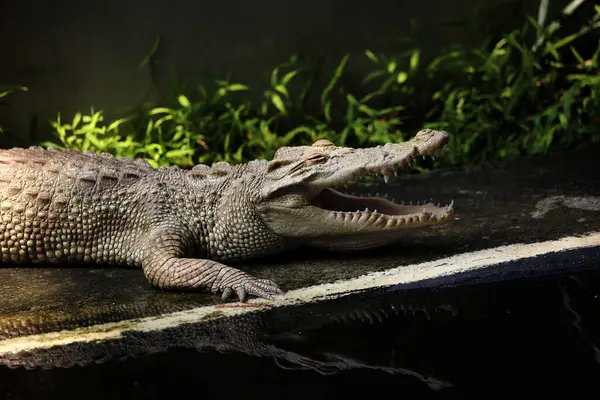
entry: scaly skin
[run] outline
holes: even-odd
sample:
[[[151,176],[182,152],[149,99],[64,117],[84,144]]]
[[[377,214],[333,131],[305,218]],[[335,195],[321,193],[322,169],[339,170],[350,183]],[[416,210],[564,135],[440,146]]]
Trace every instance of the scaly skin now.
[[[410,141],[365,149],[338,147],[327,141],[319,141],[310,146],[280,148],[272,161],[258,160],[235,166],[219,163],[212,167],[199,165],[188,171],[175,167],[153,169],[146,161],[118,158],[105,154],[39,148],[0,150],[0,247],[3,263],[94,263],[141,267],[151,283],[159,288],[175,290],[207,290],[228,297],[235,293],[242,302],[249,295],[271,298],[273,294],[282,292],[276,284],[268,280],[258,279],[222,263],[245,260],[303,245],[344,250],[382,246],[396,240],[405,228],[423,226],[446,221],[453,213],[452,206],[438,207],[431,204],[416,206],[398,205],[383,199],[348,196],[331,189],[335,185],[353,180],[369,172],[381,173],[386,177],[419,156],[432,155],[448,142],[448,133],[423,129]],[[379,209],[380,213],[372,211],[358,211],[364,208]]]

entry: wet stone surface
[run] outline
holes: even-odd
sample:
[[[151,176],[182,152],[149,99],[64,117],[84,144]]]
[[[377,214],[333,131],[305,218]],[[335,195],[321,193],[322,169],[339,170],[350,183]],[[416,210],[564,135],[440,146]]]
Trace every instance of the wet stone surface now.
[[[130,332],[120,340],[97,341],[84,345],[70,344],[12,358],[16,362],[43,362],[48,371],[0,368],[0,397],[4,399],[52,398],[71,399],[102,399],[125,396],[129,399],[183,397],[199,391],[207,398],[260,396],[306,399],[345,398],[357,385],[370,384],[370,395],[389,395],[389,384],[397,385],[393,390],[401,397],[434,398],[485,398],[499,390],[522,393],[531,390],[537,394],[564,391],[576,399],[578,392],[598,391],[600,331],[600,269],[581,272],[438,289],[377,290],[321,303],[268,310],[201,324],[190,324],[154,332]],[[598,257],[598,252],[584,251],[584,256]]]
[[[359,185],[349,191],[387,194],[391,198],[412,201],[430,199],[444,203],[454,200],[457,219],[448,224],[421,230],[407,230],[404,241],[387,248],[351,254],[342,254],[302,249],[239,266],[256,276],[273,280],[286,290],[351,278],[372,272],[506,244],[535,242],[600,230],[600,181],[592,166],[596,164],[598,149],[589,149],[549,159],[515,161],[507,164],[473,170],[463,169],[437,171],[428,175],[403,177],[386,184],[382,182]],[[219,298],[203,293],[172,293],[156,290],[149,285],[141,270],[120,268],[30,268],[0,268],[0,339],[42,332],[58,331],[83,326],[162,314],[201,306],[221,303]]]

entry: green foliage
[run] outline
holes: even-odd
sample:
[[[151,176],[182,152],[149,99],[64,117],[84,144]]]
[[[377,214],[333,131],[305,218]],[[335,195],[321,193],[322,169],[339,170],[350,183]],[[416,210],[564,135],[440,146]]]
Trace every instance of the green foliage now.
[[[177,164],[185,167],[200,163],[213,163],[221,161],[237,163],[260,157],[271,158],[278,147],[312,142],[322,138],[328,138],[343,146],[352,138],[351,145],[365,145],[393,140],[390,129],[399,124],[399,118],[384,118],[403,108],[398,106],[376,109],[368,106],[368,101],[380,95],[383,90],[358,98],[350,94],[343,96],[334,91],[343,75],[348,56],[337,66],[330,81],[318,95],[322,111],[315,116],[305,115],[302,105],[310,89],[311,82],[305,82],[300,91],[293,91],[290,87],[296,77],[310,73],[309,68],[301,66],[297,56],[292,56],[289,61],[274,68],[270,75],[270,86],[264,93],[264,100],[255,106],[246,98],[235,95],[250,90],[246,85],[219,80],[212,82],[212,91],[201,85],[189,94],[175,84],[175,101],[165,105],[145,104],[123,117],[106,123],[103,112],[92,110],[87,116],[78,112],[70,122],[63,121],[60,115],[51,123],[59,140],[55,142],[45,142],[41,145],[111,153],[118,156],[143,157],[156,167]],[[341,119],[346,122],[340,133],[331,127]]]
[[[351,57],[347,54],[329,74],[325,83],[317,84],[323,73],[312,61],[293,56],[286,62],[274,67],[268,77],[268,87],[258,102],[253,102],[249,86],[228,80],[209,80],[206,85],[184,86],[174,83],[170,96],[164,96],[159,104],[143,104],[115,120],[105,121],[103,112],[93,110],[88,114],[77,113],[71,121],[63,121],[60,116],[52,124],[60,143],[43,144],[87,150],[109,152],[119,156],[142,157],[155,166],[175,164],[186,167],[199,163],[211,164],[220,161],[237,163],[256,158],[271,158],[279,146],[306,144],[324,138],[342,146],[362,147],[404,140],[423,127],[448,130],[453,136],[448,149],[436,162],[445,165],[476,164],[520,155],[543,154],[579,143],[599,140],[598,126],[600,121],[598,59],[600,52],[600,41],[593,48],[577,46],[580,41],[597,35],[600,8],[596,7],[592,20],[573,33],[558,37],[556,30],[547,31],[531,17],[524,28],[510,33],[495,42],[472,49],[454,46],[424,66],[419,48],[409,43],[408,50],[396,55],[385,55],[366,50],[365,55],[374,67],[358,88],[347,74]],[[437,85],[435,90],[423,89],[422,79]],[[529,40],[532,27],[537,35],[537,40]],[[151,58],[147,57],[141,65],[151,64]],[[151,52],[156,52],[158,41]]]
[[[599,124],[600,120],[600,79],[598,72],[600,41],[596,41],[597,47],[584,56],[579,53],[573,43],[591,31],[587,24],[578,31],[567,36],[545,41],[545,47],[536,52],[526,46],[527,28],[513,32],[504,37],[488,50],[488,46],[473,50],[456,48],[437,59],[428,66],[429,77],[433,78],[440,73],[453,76],[432,96],[436,103],[429,113],[427,127],[447,130],[459,134],[454,136],[447,154],[448,162],[452,164],[480,163],[489,160],[507,158],[521,154],[530,155],[545,154],[553,149],[566,148],[578,142],[595,142],[600,140]],[[544,32],[531,17],[528,22],[539,34]],[[594,20],[599,19],[600,9],[596,8]]]

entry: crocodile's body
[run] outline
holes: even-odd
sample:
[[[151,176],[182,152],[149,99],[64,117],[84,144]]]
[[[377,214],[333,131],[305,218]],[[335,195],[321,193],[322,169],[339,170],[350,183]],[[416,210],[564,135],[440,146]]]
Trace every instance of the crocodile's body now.
[[[344,195],[329,188],[373,171],[386,176],[419,156],[429,155],[443,147],[448,141],[447,133],[425,130],[408,142],[363,149],[337,147],[326,141],[320,141],[311,146],[280,148],[273,161],[258,160],[235,166],[220,163],[212,167],[200,165],[188,171],[175,167],[154,169],[144,161],[118,158],[105,154],[39,148],[0,150],[0,235],[2,263],[45,262],[99,263],[142,267],[151,284],[166,289],[202,289],[223,293],[224,298],[234,293],[243,301],[248,294],[265,297],[281,291],[273,282],[254,278],[223,263],[248,259],[302,245],[311,245],[334,249],[348,249],[380,246],[392,242],[405,227],[420,226],[447,220],[452,215],[452,207],[437,207],[432,204],[417,206],[402,206],[377,198],[360,198]],[[378,208],[380,212],[358,211],[369,207]]]

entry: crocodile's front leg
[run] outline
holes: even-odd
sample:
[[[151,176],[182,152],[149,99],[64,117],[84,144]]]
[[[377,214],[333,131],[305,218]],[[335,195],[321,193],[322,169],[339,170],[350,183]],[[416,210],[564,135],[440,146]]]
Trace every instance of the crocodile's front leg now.
[[[241,302],[245,301],[248,295],[272,299],[272,295],[283,292],[274,282],[264,279],[258,279],[240,270],[209,259],[186,258],[184,250],[186,245],[184,238],[172,232],[161,230],[153,233],[144,241],[143,250],[142,267],[145,275],[153,285],[162,289],[179,290],[187,290],[202,289],[215,293],[222,292],[222,298],[227,299],[235,292]]]

